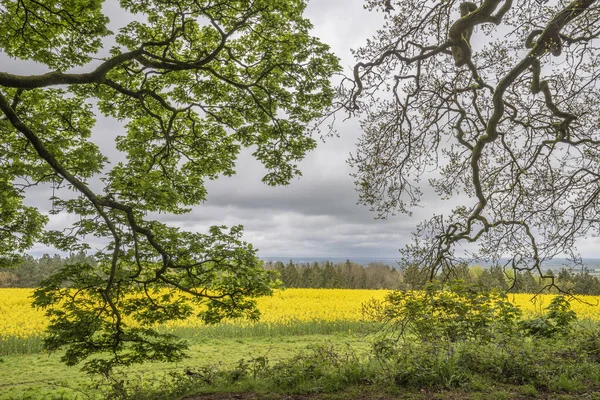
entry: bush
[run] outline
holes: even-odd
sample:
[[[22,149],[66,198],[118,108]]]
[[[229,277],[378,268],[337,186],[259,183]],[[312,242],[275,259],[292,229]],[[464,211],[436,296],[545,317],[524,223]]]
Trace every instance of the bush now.
[[[383,341],[379,341],[373,348],[373,354],[378,362],[382,372],[379,376],[380,381],[386,386],[390,384],[400,387],[407,387],[420,388],[424,387],[437,388],[450,388],[457,387],[468,381],[469,376],[461,365],[454,343],[443,349],[437,342],[429,343],[402,343],[387,341],[388,347],[382,345]]]
[[[521,311],[507,300],[506,294],[466,285],[463,281],[453,281],[444,289],[438,282],[427,285],[424,291],[396,291],[389,294],[383,302],[373,300],[363,306],[363,314],[369,319],[382,323],[382,339],[417,338],[424,342],[431,342],[439,340],[454,342],[469,340],[488,341],[497,336],[510,334],[516,331],[517,322],[521,315]]]
[[[539,348],[528,343],[520,342],[516,343],[507,341],[501,344],[493,343],[471,343],[461,346],[459,353],[459,363],[463,369],[471,374],[484,376],[492,381],[507,384],[537,384],[542,374],[539,370],[544,367],[548,353],[542,352]]]
[[[569,332],[572,328],[572,323],[577,320],[577,314],[571,309],[569,301],[563,296],[555,296],[552,300],[549,306],[545,308],[546,313],[540,317],[528,320],[524,320],[519,323],[520,327],[527,335],[541,337],[552,337],[558,334],[564,334]]]
[[[373,375],[367,364],[361,363],[355,353],[349,349],[343,352],[336,350],[332,344],[313,346],[289,359],[274,366],[269,372],[270,380],[280,389],[297,392],[329,392],[339,390],[351,385],[370,383]]]

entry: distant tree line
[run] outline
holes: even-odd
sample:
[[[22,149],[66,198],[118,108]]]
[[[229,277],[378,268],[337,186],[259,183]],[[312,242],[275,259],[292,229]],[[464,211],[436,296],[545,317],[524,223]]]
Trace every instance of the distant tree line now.
[[[393,289],[400,290],[424,288],[428,278],[427,272],[414,266],[402,270],[380,263],[374,263],[364,266],[348,261],[335,264],[329,261],[318,263],[300,263],[296,264],[290,260],[287,264],[280,261],[266,263],[265,268],[278,271],[284,286],[290,288],[336,288],[359,289]],[[489,289],[494,289],[516,293],[538,293],[551,283],[549,279],[544,280],[529,271],[518,272],[515,277],[513,270],[505,270],[500,266],[493,266],[486,268],[478,265],[474,266],[464,265],[453,269],[449,274],[441,274],[435,279],[440,281],[460,279],[467,283]],[[576,271],[563,268],[556,274],[550,270],[545,274],[554,276],[554,283],[564,290],[574,294],[593,295],[600,295],[600,280],[586,269]]]
[[[511,268],[506,270],[501,266],[493,266],[486,268],[478,265],[474,266],[463,265],[453,269],[449,274],[442,273],[436,278],[441,281],[460,279],[467,283],[487,289],[494,289],[516,293],[558,292],[557,287],[549,287],[552,282],[562,290],[573,294],[588,295],[600,295],[600,281],[597,276],[590,274],[586,267],[577,270],[562,268],[557,274],[551,270],[546,271],[545,275],[551,277],[543,279],[530,271],[520,271],[515,273]],[[416,267],[409,267],[402,273],[403,288],[423,289],[427,279],[422,270]]]
[[[347,260],[341,263],[333,263],[329,261],[309,263],[294,263],[291,259],[288,263],[268,261],[264,265],[265,269],[278,271],[284,287],[291,288],[333,288],[356,289],[383,289],[400,290],[424,288],[428,277],[423,270],[412,266],[402,270],[379,262],[374,262],[364,266]],[[528,271],[520,272],[515,276],[512,270],[505,271],[501,266],[484,267],[464,265],[455,269],[449,274],[440,274],[436,279],[441,281],[458,279],[484,288],[517,293],[536,293],[541,291],[549,282]],[[0,287],[37,287],[41,281],[55,273],[67,264],[86,263],[95,264],[94,258],[82,252],[64,257],[46,254],[38,259],[26,254],[21,264],[10,268],[0,268]],[[557,273],[548,270],[545,275],[553,275],[555,282],[561,289],[575,294],[592,295],[600,295],[600,281],[597,276],[591,274],[585,268],[575,271],[564,268]]]
[[[357,289],[402,289],[402,273],[397,269],[381,263],[371,263],[367,266],[363,266],[350,261],[335,264],[329,261],[321,262],[295,264],[291,260],[286,264],[280,261],[266,263],[264,268],[278,271],[284,286],[290,288],[334,288]]]
[[[57,254],[52,256],[45,254],[41,257],[37,259],[30,255],[24,255],[22,263],[13,267],[7,268],[0,268],[0,287],[8,287],[27,288],[38,287],[40,282],[45,279],[56,273],[63,267],[68,264],[87,263],[94,265],[95,261],[93,257],[82,252],[63,257]]]

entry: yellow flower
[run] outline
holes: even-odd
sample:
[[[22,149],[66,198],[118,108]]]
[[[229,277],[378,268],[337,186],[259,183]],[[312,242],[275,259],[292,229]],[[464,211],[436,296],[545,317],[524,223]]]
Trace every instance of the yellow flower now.
[[[390,291],[382,290],[318,289],[288,289],[276,291],[272,297],[265,297],[258,299],[258,307],[262,314],[261,321],[269,326],[280,325],[291,325],[296,322],[315,321],[358,321],[362,319],[362,304],[372,299],[383,300]],[[0,289],[0,337],[7,336],[22,338],[42,334],[48,323],[43,311],[31,308],[32,289]],[[523,310],[525,318],[543,312],[554,295],[538,295],[532,303],[532,294],[510,294],[507,298]],[[600,303],[600,296],[579,296],[577,300],[571,300],[572,309],[577,313],[579,319],[588,319],[600,321],[600,307],[594,305]],[[172,321],[165,325],[168,328],[185,327],[195,328],[204,325],[198,318],[191,318],[184,321]],[[247,321],[236,320],[223,323],[241,326],[252,324]]]

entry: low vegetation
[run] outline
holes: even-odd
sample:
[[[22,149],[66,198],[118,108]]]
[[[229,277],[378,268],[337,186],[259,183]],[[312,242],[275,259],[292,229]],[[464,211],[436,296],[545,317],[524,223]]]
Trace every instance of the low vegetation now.
[[[600,392],[600,314],[593,304],[598,298],[583,296],[577,299],[551,295],[538,295],[535,305],[528,294],[503,294],[495,290],[482,291],[462,282],[429,285],[423,290],[394,291],[289,289],[276,292],[274,297],[258,300],[264,318],[258,324],[232,320],[212,327],[199,322],[159,327],[160,331],[184,338],[190,346],[191,357],[177,364],[152,363],[118,370],[111,377],[97,378],[59,364],[60,354],[45,354],[40,334],[44,317],[29,308],[29,291],[25,289],[2,289],[0,307],[22,315],[31,322],[37,321],[39,328],[14,334],[3,332],[0,349],[4,362],[0,366],[1,397],[11,399],[57,398],[172,399],[213,392],[245,392],[307,395],[334,393],[349,397],[365,392],[367,396],[391,396],[395,393],[413,393],[416,399],[424,393],[450,392],[463,398],[492,395],[499,398],[532,397],[551,392],[566,397]],[[7,330],[6,320],[0,326]]]

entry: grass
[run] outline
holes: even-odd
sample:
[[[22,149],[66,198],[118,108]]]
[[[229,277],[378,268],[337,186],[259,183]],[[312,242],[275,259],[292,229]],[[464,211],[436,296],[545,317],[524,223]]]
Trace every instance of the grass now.
[[[349,346],[359,354],[367,355],[369,344],[365,336],[367,329],[366,325],[356,322],[341,323],[337,322],[300,322],[294,325],[288,324],[279,326],[271,324],[259,324],[243,327],[228,325],[206,327],[196,330],[188,328],[176,328],[169,331],[187,340],[190,344],[189,358],[177,364],[152,363],[132,367],[122,371],[123,375],[133,380],[129,384],[138,385],[143,384],[147,386],[151,382],[168,380],[171,374],[181,374],[187,369],[195,370],[205,368],[224,370],[235,368],[241,359],[248,360],[263,357],[270,363],[276,363],[287,359],[308,346],[318,343],[329,343],[340,348]],[[1,357],[0,368],[0,399],[50,399],[55,398],[68,399],[77,398],[86,399],[91,395],[89,386],[95,382],[76,367],[68,367],[60,362],[60,354],[49,354],[40,352],[41,338],[36,341],[15,338],[1,349],[14,351]]]
[[[4,336],[0,335],[0,356],[10,355],[33,354],[39,353],[43,351],[43,340],[41,336],[37,335],[26,337],[26,338],[10,336]]]
[[[320,323],[291,326],[215,327],[203,332],[176,329],[175,333],[185,336],[191,345],[189,358],[177,364],[147,364],[122,370],[118,377],[123,385],[93,379],[74,368],[67,367],[60,363],[60,354],[14,354],[2,357],[0,364],[0,399],[103,399],[116,394],[115,387],[132,400],[149,398],[171,400],[187,395],[202,393],[252,392],[267,397],[295,394],[344,399],[360,397],[390,399],[396,396],[408,399],[501,399],[548,397],[567,400],[582,397],[600,399],[600,359],[600,354],[583,352],[590,339],[596,339],[598,332],[589,324],[579,325],[579,332],[570,337],[537,342],[531,339],[499,345],[494,343],[478,345],[457,344],[452,348],[427,345],[400,347],[388,358],[376,358],[370,349],[371,336],[364,336],[368,326]],[[193,376],[185,375],[187,369]]]
[[[314,335],[340,335],[344,336],[365,335],[372,331],[372,324],[358,321],[300,321],[292,323],[278,324],[260,322],[249,325],[241,326],[233,324],[222,324],[209,326],[191,327],[159,328],[160,333],[170,333],[186,340],[191,344],[202,343],[207,340],[212,339],[272,338],[278,337]],[[43,352],[43,338],[39,335],[26,337],[0,336],[0,356],[36,354]]]
[[[203,340],[207,338],[240,338],[298,336],[311,335],[366,335],[372,331],[372,324],[358,321],[297,321],[293,322],[280,324],[263,322],[242,326],[234,324],[222,324],[197,327],[178,327],[170,329],[159,329],[159,331],[171,333],[179,337],[193,341],[198,340]]]
[[[355,320],[306,321],[287,313],[288,309],[274,307],[273,315],[288,316],[255,324],[226,323],[213,326],[181,326],[159,329],[187,340],[190,346],[189,358],[175,364],[149,363],[118,370],[112,381],[93,378],[60,362],[60,354],[48,354],[42,351],[42,337],[31,335],[25,339],[14,336],[0,337],[0,399],[140,399],[171,400],[201,393],[217,393],[217,399],[230,399],[229,393],[256,393],[267,398],[288,395],[343,399],[349,398],[464,399],[501,399],[546,397],[568,399],[582,397],[600,399],[600,323],[596,320],[580,320],[574,326],[575,332],[556,335],[552,338],[540,338],[529,336],[495,336],[493,341],[476,341],[448,342],[434,335],[422,341],[417,334],[404,338],[405,342],[393,340],[380,341],[379,351],[371,345],[376,335],[369,335],[375,325]],[[290,291],[286,296],[302,294]]]

